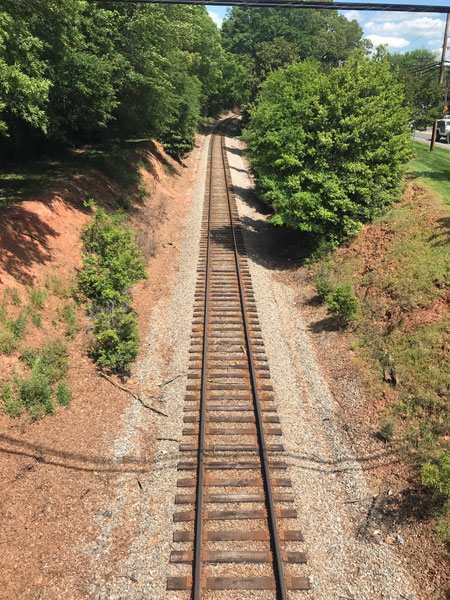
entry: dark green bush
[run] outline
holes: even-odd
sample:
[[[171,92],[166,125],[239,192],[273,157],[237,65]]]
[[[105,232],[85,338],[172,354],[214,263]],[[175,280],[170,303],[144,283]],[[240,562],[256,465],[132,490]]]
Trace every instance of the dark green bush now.
[[[344,284],[346,285],[339,286],[332,292],[327,295],[325,300],[328,307],[328,312],[334,316],[343,324],[347,324],[355,318],[358,307],[358,301],[354,294],[350,284]]]
[[[134,313],[123,307],[119,307],[109,314],[102,312],[94,322],[94,330],[96,337],[96,344],[93,353],[96,362],[102,367],[107,367],[115,370],[127,372],[129,371],[131,361],[136,357],[139,346],[138,326]]]
[[[82,269],[78,277],[79,287],[84,294],[97,305],[105,306],[113,302],[129,302],[127,292],[130,287],[140,280],[147,277],[145,270],[145,264],[135,245],[132,232],[123,226],[123,217],[119,215],[108,216],[102,208],[96,208],[94,220],[85,230],[82,237],[83,243]]]
[[[376,56],[371,60],[358,51],[352,54],[344,66],[325,73],[316,62],[296,63],[273,72],[263,84],[244,135],[252,168],[256,174],[258,190],[262,199],[274,208],[275,213],[270,219],[272,223],[300,230],[320,243],[327,242],[331,248],[359,231],[362,225],[387,209],[398,195],[405,165],[410,155],[409,115],[405,107],[403,87],[387,61]]]
[[[52,391],[49,379],[39,368],[33,368],[31,374],[26,378],[21,380],[18,389],[18,396],[21,402],[30,412],[33,418],[37,419],[41,418],[44,413],[49,414],[54,414],[54,406],[52,400]]]

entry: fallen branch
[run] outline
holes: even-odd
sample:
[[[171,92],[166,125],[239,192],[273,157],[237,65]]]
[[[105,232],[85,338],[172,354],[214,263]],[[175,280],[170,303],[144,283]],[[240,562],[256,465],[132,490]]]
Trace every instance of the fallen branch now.
[[[97,373],[109,382],[116,387],[127,393],[137,400],[146,408],[154,412],[163,416],[168,417],[167,414],[149,405],[143,401],[140,397],[130,390],[119,384],[110,378],[102,372]]]
[[[187,374],[185,373],[181,373],[177,375],[163,383],[159,384],[159,387],[163,387],[174,381],[180,377],[181,377]]]

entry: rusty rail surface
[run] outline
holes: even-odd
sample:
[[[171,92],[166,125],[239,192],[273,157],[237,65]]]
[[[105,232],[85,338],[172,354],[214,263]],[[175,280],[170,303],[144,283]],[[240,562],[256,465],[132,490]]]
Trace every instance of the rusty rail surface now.
[[[176,505],[189,504],[192,510],[174,513],[174,522],[186,523],[186,527],[174,532],[174,541],[185,549],[171,551],[171,563],[183,563],[190,567],[190,573],[167,578],[167,590],[187,590],[193,600],[198,600],[209,590],[229,590],[271,590],[272,596],[282,600],[288,599],[288,590],[306,590],[310,588],[309,578],[298,575],[293,565],[306,563],[306,553],[282,548],[304,540],[301,531],[279,525],[297,517],[296,511],[288,506],[295,498],[285,489],[292,487],[289,478],[277,476],[288,466],[276,456],[284,452],[282,444],[271,442],[281,434],[257,312],[224,143],[225,138],[221,130],[228,125],[226,120],[212,136],[209,150],[208,181],[204,206],[192,335],[184,422],[191,425],[182,429],[187,441],[180,444],[180,452],[192,458],[178,463],[178,471],[192,471],[196,477],[180,478],[177,485],[191,491],[176,495]],[[213,504],[226,505],[224,510],[211,510]]]

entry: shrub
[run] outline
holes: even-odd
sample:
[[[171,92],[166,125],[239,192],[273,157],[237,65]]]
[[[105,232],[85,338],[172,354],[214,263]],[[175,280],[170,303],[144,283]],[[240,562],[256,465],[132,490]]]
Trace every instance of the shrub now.
[[[27,320],[25,316],[21,314],[17,318],[16,320],[11,320],[8,325],[11,332],[16,340],[22,340],[25,333],[25,331]]]
[[[33,368],[30,376],[20,381],[18,391],[19,398],[23,405],[28,408],[31,414],[34,419],[40,419],[43,413],[50,414],[54,414],[54,407],[52,401],[52,392],[49,379],[39,368]]]
[[[78,279],[79,286],[82,292],[97,305],[104,306],[114,302],[124,302],[128,300],[127,295],[128,289],[139,280],[147,277],[145,270],[145,264],[134,243],[132,232],[123,227],[123,219],[120,215],[108,216],[102,208],[96,208],[94,220],[85,230],[82,237],[84,246],[83,264]]]
[[[58,383],[57,392],[57,400],[60,406],[67,406],[70,404],[72,397],[72,392],[66,380],[63,380]]]
[[[27,349],[22,352],[21,358],[24,363],[34,371],[43,374],[52,384],[64,377],[67,372],[68,366],[67,345],[60,340],[56,340],[43,346],[42,350],[32,349]]]
[[[20,400],[17,396],[13,391],[10,384],[6,383],[1,390],[1,395],[4,402],[4,409],[10,418],[14,418],[18,417],[22,412],[23,406]]]
[[[326,297],[326,303],[328,306],[328,312],[337,318],[344,325],[355,319],[356,314],[358,307],[358,301],[353,292],[350,284],[345,284],[336,288],[334,292],[329,293]]]
[[[94,330],[96,337],[96,344],[93,353],[94,358],[101,367],[108,367],[120,371],[128,372],[130,367],[130,362],[136,357],[139,346],[138,328],[135,314],[120,306],[110,314],[102,312],[94,322]]]

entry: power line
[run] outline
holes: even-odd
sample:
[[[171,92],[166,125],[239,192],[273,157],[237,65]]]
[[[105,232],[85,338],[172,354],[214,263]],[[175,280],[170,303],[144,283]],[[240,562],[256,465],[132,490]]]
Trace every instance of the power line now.
[[[291,0],[87,0],[99,4],[178,4],[189,5],[222,6],[261,7],[294,8],[328,10],[347,10],[370,11],[401,12],[432,13],[450,13],[450,6],[402,4],[383,3],[339,2],[330,2]]]

